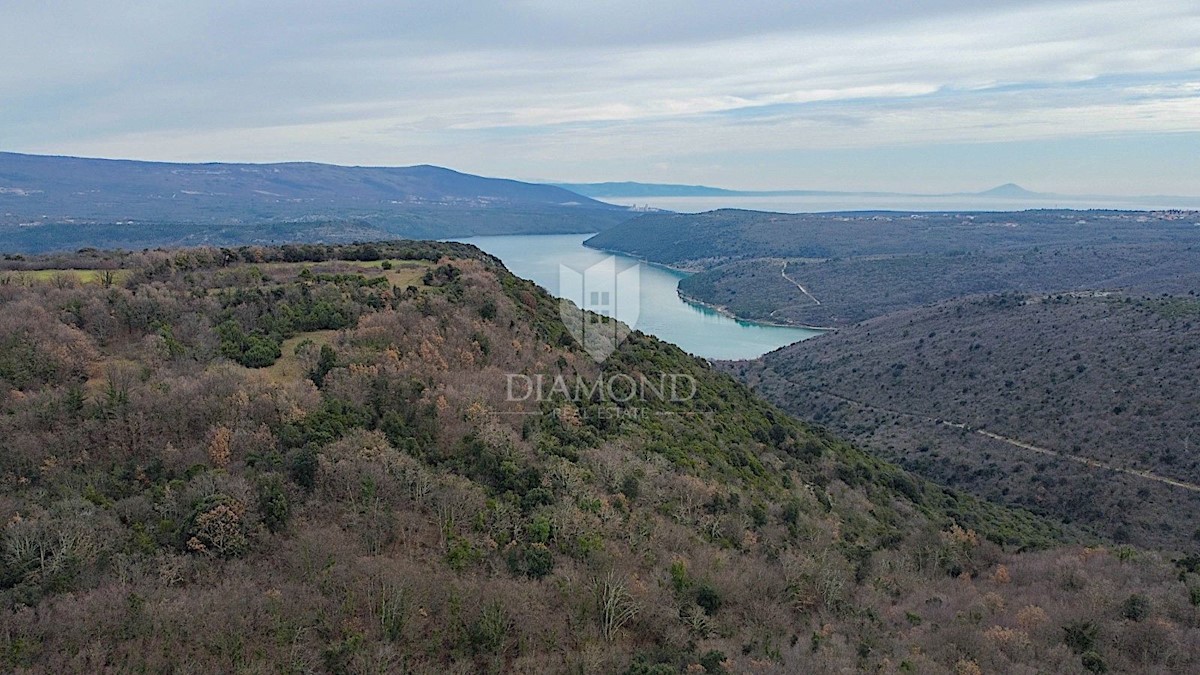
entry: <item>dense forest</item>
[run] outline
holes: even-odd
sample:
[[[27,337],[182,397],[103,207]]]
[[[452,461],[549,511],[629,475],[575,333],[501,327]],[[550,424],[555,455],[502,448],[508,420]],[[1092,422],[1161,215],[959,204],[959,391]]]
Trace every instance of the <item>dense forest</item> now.
[[[1200,560],[1112,545],[1084,531],[933,485],[781,412],[705,362],[637,332],[599,366],[568,336],[555,300],[470,246],[392,241],[369,245],[78,253],[33,259],[10,256],[0,274],[0,560],[0,663],[15,672],[727,672],[1194,672],[1200,662]],[[507,375],[640,378],[659,372],[694,377],[697,394],[686,400],[611,401],[599,395],[509,401]]]
[[[1118,541],[1190,551],[1200,545],[1200,466],[1192,445],[1200,440],[1200,422],[1194,414],[1200,404],[1200,300],[1191,296],[1147,297],[1102,293],[1031,295],[1009,293],[954,301],[873,320],[773,352],[756,362],[736,364],[731,368],[764,395],[803,418],[826,425],[924,476],[994,499],[1093,527]]]

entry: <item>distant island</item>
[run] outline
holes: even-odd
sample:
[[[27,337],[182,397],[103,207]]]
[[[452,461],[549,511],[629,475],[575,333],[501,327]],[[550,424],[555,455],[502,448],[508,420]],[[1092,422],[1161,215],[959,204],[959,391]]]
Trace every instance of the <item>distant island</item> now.
[[[796,189],[774,190],[739,190],[701,185],[626,182],[575,183],[549,183],[554,186],[594,199],[626,199],[648,197],[718,197],[741,198],[786,197],[872,197],[990,199],[1065,201],[1096,200],[1103,202],[1118,200],[1133,202],[1162,202],[1167,201],[1200,202],[1200,197],[1150,195],[1140,196],[1098,195],[1080,195],[1033,191],[1011,182],[978,192],[918,193],[897,192]]]

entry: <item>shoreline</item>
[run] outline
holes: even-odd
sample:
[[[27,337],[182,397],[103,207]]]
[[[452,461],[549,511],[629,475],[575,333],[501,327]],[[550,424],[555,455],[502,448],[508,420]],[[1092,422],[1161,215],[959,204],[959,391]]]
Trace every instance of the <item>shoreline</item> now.
[[[739,322],[756,325],[772,327],[802,329],[824,333],[837,330],[836,327],[815,326],[803,324],[787,324],[746,318],[739,316],[724,306],[716,305],[698,299],[688,295],[677,287],[676,292],[679,298],[687,303],[710,310]]]
[[[692,269],[651,261],[641,256],[620,250],[588,245],[586,239],[580,244],[589,249],[615,255],[618,255],[636,260],[644,264],[682,274],[691,275],[703,271],[698,269]]]
[[[677,284],[675,289],[678,297],[686,303],[707,309],[726,317],[742,323],[769,327],[792,328],[823,332],[835,331],[837,327],[816,326],[792,323],[781,323],[741,317],[724,306],[715,305],[693,297],[682,291]],[[672,271],[681,274],[690,275],[702,271],[669,265],[648,260],[643,257],[623,251],[601,247],[588,245],[586,240],[581,243],[584,247],[594,250],[635,259],[644,264]]]

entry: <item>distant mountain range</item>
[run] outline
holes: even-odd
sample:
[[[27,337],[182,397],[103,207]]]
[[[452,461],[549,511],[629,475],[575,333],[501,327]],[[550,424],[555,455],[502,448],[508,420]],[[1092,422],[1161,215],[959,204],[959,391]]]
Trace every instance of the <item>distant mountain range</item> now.
[[[161,211],[176,213],[182,205],[191,216],[204,219],[229,220],[300,216],[346,208],[373,211],[393,211],[406,206],[467,206],[471,207],[540,206],[591,208],[609,210],[617,208],[557,187],[470,175],[435,166],[387,167],[352,167],[313,163],[241,164],[218,163],[186,164],[0,153],[0,198],[4,207],[46,213],[51,217],[96,218],[143,218]],[[228,205],[253,208],[253,213],[234,216],[224,213]]]
[[[1135,202],[1139,201],[1158,202],[1169,200],[1196,202],[1200,199],[1189,197],[1159,196],[1122,196],[1072,195],[1032,191],[1013,183],[1008,183],[979,192],[937,193],[916,193],[873,191],[791,190],[747,191],[697,185],[667,184],[629,182],[603,182],[599,183],[549,183],[555,186],[595,199],[624,199],[648,197],[717,197],[744,198],[783,197],[876,197],[965,198],[1062,201],[1067,200],[1090,200],[1110,201],[1116,199]]]
[[[220,163],[188,164],[0,153],[0,251],[48,250],[78,246],[138,246],[207,243],[274,243],[297,240],[337,241],[348,238],[438,238],[484,234],[591,232],[600,230],[631,217],[628,208],[608,204],[553,186],[476,176],[434,166],[388,167],[352,167],[313,163],[246,164]]]
[[[964,196],[1027,198],[1053,198],[1061,195],[1033,192],[1012,183],[1005,184],[982,192],[966,193],[928,194],[875,191],[786,190],[753,191],[728,189],[699,185],[665,184],[630,182],[604,182],[600,183],[549,183],[555,186],[592,198],[677,197],[770,197],[793,196],[919,196],[923,197]]]
[[[982,192],[950,195],[906,195],[902,193],[803,190],[743,191],[704,186],[629,182],[545,184],[476,176],[434,166],[386,167],[343,166],[303,162],[267,164],[223,163],[173,163],[0,153],[0,254],[98,247],[144,248],[157,246],[275,244],[304,241],[330,243],[394,238],[439,239],[480,235],[602,232],[635,216],[639,209],[606,203],[601,198],[633,200],[657,197],[704,197],[734,200],[749,197],[840,197],[862,211],[871,197],[956,197],[968,207],[983,211],[1000,203],[1029,208],[1064,196],[1030,191],[1011,183]],[[1184,198],[1131,198],[1126,208],[1152,208],[1188,200]]]

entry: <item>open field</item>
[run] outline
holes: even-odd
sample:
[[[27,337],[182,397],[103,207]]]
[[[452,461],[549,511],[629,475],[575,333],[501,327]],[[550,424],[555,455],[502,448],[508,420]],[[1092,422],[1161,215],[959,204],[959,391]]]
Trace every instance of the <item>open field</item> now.
[[[383,276],[387,278],[390,285],[402,288],[413,286],[421,287],[424,274],[434,266],[431,262],[419,260],[381,261],[330,261],[315,263],[303,263],[282,262],[264,263],[253,265],[266,272],[271,273],[279,272],[281,277],[300,274],[304,269],[308,269],[314,274],[337,274],[356,273],[372,276]],[[390,263],[391,269],[383,269],[384,262]]]
[[[56,283],[70,285],[100,283],[118,284],[124,282],[132,272],[126,269],[111,270],[89,269],[40,269],[38,270],[0,271],[0,283],[14,283],[20,285],[27,285],[33,283]]]

